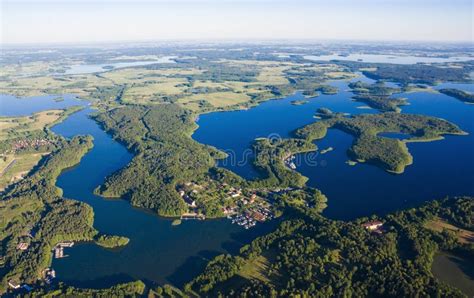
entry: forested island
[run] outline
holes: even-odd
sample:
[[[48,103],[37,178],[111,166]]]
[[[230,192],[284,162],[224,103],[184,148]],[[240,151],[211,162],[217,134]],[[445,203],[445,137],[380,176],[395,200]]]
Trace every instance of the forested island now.
[[[440,89],[439,92],[455,98],[460,100],[464,102],[473,104],[474,102],[474,94],[464,91],[458,89],[448,88],[443,88],[445,89]]]
[[[299,137],[311,141],[324,138],[329,128],[337,128],[349,133],[355,137],[354,142],[348,153],[350,157],[360,162],[366,162],[373,163],[380,166],[388,171],[395,173],[403,173],[405,167],[412,163],[413,159],[408,150],[406,143],[408,142],[431,141],[440,139],[445,134],[460,135],[467,134],[454,124],[442,119],[421,115],[404,114],[389,112],[380,114],[360,115],[350,117],[346,117],[338,113],[334,113],[327,109],[321,109],[318,114],[324,119],[299,129],[294,133]],[[393,132],[406,134],[412,136],[402,141],[397,139],[385,138],[378,135],[383,132]]]

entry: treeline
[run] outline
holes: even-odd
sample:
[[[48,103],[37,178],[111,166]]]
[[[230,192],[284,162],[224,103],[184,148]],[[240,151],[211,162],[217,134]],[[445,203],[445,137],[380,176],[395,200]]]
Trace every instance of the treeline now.
[[[449,67],[443,66],[443,67],[424,64],[377,64],[375,71],[363,71],[364,75],[372,79],[379,80],[385,80],[394,81],[403,84],[411,84],[409,83],[418,84],[418,83],[425,84],[434,85],[439,82],[465,82],[469,81],[469,74],[471,70],[469,66],[463,67]]]
[[[462,90],[451,88],[443,88],[445,89],[440,89],[439,92],[455,98],[467,103],[474,103],[474,94]]]
[[[440,250],[461,250],[473,256],[474,251],[472,245],[463,245],[449,232],[436,232],[425,228],[424,223],[438,217],[450,220],[445,214],[455,214],[461,209],[464,213],[457,218],[461,223],[473,218],[474,198],[464,197],[431,202],[421,207],[391,214],[383,218],[371,217],[383,221],[383,229],[381,233],[370,232],[361,225],[370,219],[363,218],[350,222],[345,222],[330,220],[300,208],[301,213],[283,222],[277,230],[259,238],[242,248],[238,256],[221,256],[210,262],[202,274],[186,285],[185,289],[189,292],[194,291],[205,297],[223,296],[228,297],[325,297],[344,296],[367,297],[411,297],[416,296],[463,297],[460,291],[438,281],[431,273],[431,267],[435,253]],[[267,262],[267,267],[259,272],[264,278],[247,277],[242,270],[244,264],[250,264],[263,257]]]
[[[377,109],[381,111],[388,111],[399,112],[400,110],[399,106],[407,104],[404,99],[396,98],[392,98],[391,95],[401,92],[401,88],[395,88],[386,86],[383,82],[378,82],[373,84],[369,84],[359,81],[350,83],[349,86],[355,94],[353,98],[358,101],[363,102],[373,108]]]
[[[23,297],[92,297],[139,297],[145,295],[146,287],[144,283],[139,281],[132,282],[121,284],[108,288],[104,289],[88,289],[72,287],[62,283],[59,283],[57,287],[54,290],[42,288],[36,289],[33,292],[23,295]]]

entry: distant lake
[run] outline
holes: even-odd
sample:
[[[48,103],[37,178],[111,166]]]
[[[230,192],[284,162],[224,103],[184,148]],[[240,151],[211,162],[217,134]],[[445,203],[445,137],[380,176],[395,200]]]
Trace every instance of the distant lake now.
[[[148,65],[160,63],[175,63],[175,61],[171,59],[176,57],[173,56],[168,56],[153,60],[142,61],[124,62],[117,62],[102,64],[78,64],[69,66],[69,67],[64,74],[68,75],[75,74],[80,74],[95,73],[109,71],[113,69],[118,69],[127,67]]]
[[[0,116],[23,116],[46,110],[55,109],[62,109],[79,105],[86,105],[89,103],[85,101],[80,101],[73,95],[50,95],[21,98],[16,97],[16,96],[0,94]]]
[[[454,98],[442,94],[419,92],[396,95],[408,98],[409,105],[401,107],[403,113],[422,114],[443,118],[456,124],[462,129],[469,132],[469,136],[446,136],[444,140],[422,143],[409,143],[408,148],[414,159],[414,164],[407,167],[403,174],[397,175],[389,173],[375,166],[363,163],[351,166],[345,163],[348,159],[347,152],[353,141],[353,136],[339,130],[330,129],[326,137],[315,142],[321,150],[332,146],[334,150],[323,155],[311,153],[297,155],[296,163],[298,171],[309,178],[308,185],[318,188],[328,197],[328,208],[324,211],[325,215],[331,218],[347,220],[376,213],[381,215],[401,209],[417,205],[424,201],[458,195],[474,195],[474,105],[467,105]],[[360,109],[364,104],[352,100],[346,81],[334,81],[332,85],[338,87],[339,91],[338,95],[323,95],[309,100],[308,104],[296,106],[290,103],[294,100],[303,99],[302,94],[295,94],[284,99],[268,101],[248,110],[210,113],[200,116],[198,123],[199,127],[192,137],[197,141],[214,146],[228,153],[230,157],[219,162],[220,165],[235,172],[245,178],[253,179],[259,176],[252,164],[253,153],[250,146],[257,137],[291,137],[294,130],[315,121],[314,116],[317,109],[324,107],[334,111],[348,113],[353,115],[363,113],[378,113],[373,109]]]
[[[304,56],[305,59],[315,61],[329,61],[333,60],[350,61],[356,61],[372,63],[382,63],[405,64],[428,63],[438,63],[462,61],[467,61],[474,60],[474,57],[451,57],[447,58],[441,57],[426,57],[406,55],[396,55],[374,54],[353,54],[345,55],[333,54],[331,55],[310,55]]]

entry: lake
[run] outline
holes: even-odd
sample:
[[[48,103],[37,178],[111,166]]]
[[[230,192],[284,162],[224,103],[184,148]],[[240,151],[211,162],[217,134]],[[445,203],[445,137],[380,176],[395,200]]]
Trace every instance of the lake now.
[[[103,64],[77,64],[69,66],[63,74],[69,75],[76,74],[82,74],[103,72],[108,71],[112,69],[116,69],[128,67],[149,65],[159,63],[176,63],[172,59],[177,57],[173,56],[168,56],[153,60],[142,61],[124,62],[115,62]]]
[[[400,209],[418,205],[423,201],[442,198],[448,195],[474,195],[474,123],[474,105],[468,105],[442,94],[420,92],[400,94],[396,96],[408,98],[409,105],[401,107],[404,113],[423,114],[444,118],[458,125],[470,134],[466,136],[446,136],[444,140],[421,143],[409,143],[408,148],[414,159],[414,164],[407,167],[404,173],[399,175],[389,173],[375,166],[367,164],[347,165],[347,151],[353,141],[352,136],[339,130],[330,129],[326,137],[315,142],[322,149],[333,147],[333,151],[323,154],[312,153],[297,155],[296,162],[298,171],[309,178],[308,185],[320,189],[328,198],[328,207],[323,214],[331,218],[347,220],[376,213],[381,215]],[[248,179],[254,179],[259,175],[252,165],[253,153],[250,146],[256,137],[289,137],[294,130],[317,120],[313,118],[317,109],[325,107],[337,112],[349,113],[353,115],[363,113],[377,113],[372,109],[360,109],[365,104],[351,101],[352,93],[348,92],[347,82],[335,81],[330,84],[339,88],[339,93],[335,95],[324,95],[311,99],[304,105],[292,105],[291,101],[304,98],[301,94],[296,94],[281,100],[272,100],[248,110],[211,113],[200,116],[198,123],[199,127],[192,137],[199,142],[211,145],[223,150],[229,154],[228,158],[219,162],[221,166],[227,168]]]
[[[405,64],[428,63],[434,63],[457,62],[474,60],[474,57],[429,57],[406,55],[399,55],[377,54],[368,54],[356,53],[354,54],[344,55],[342,56],[338,54],[324,55],[317,56],[315,55],[308,55],[304,56],[304,59],[315,61],[329,61],[333,60],[350,61],[356,61],[372,63],[382,63]]]
[[[130,238],[129,245],[119,249],[106,249],[91,243],[80,243],[66,250],[67,258],[53,260],[52,266],[56,270],[58,279],[75,286],[104,288],[122,282],[140,279],[149,283],[170,283],[180,286],[202,271],[209,260],[221,253],[237,253],[241,246],[276,227],[277,221],[258,225],[254,228],[246,230],[226,219],[198,221],[184,221],[180,226],[171,226],[172,220],[159,217],[148,211],[131,207],[128,201],[120,200],[108,200],[94,195],[93,190],[104,181],[106,176],[125,166],[133,158],[131,154],[87,116],[94,111],[87,107],[52,128],[54,132],[68,138],[78,135],[88,134],[94,136],[94,148],[86,154],[78,165],[63,172],[57,180],[57,186],[62,188],[65,197],[82,201],[92,206],[95,214],[93,226],[101,232]],[[30,108],[37,100],[45,103],[44,109],[64,107],[64,102],[54,102],[54,96],[19,99],[12,96],[1,96],[0,99],[7,109],[0,109],[0,115],[23,115],[40,110]],[[70,105],[87,105],[87,102],[76,100],[68,96]]]
[[[123,167],[131,160],[132,156],[122,145],[116,142],[87,116],[93,112],[86,103],[64,95],[64,101],[54,101],[55,96],[20,99],[10,96],[0,96],[0,115],[24,115],[43,110],[80,104],[86,107],[52,128],[54,132],[69,138],[78,134],[88,134],[94,136],[94,148],[88,152],[77,166],[63,172],[58,178],[57,186],[63,189],[65,197],[85,202],[93,207],[95,214],[94,226],[101,232],[129,237],[131,242],[121,249],[104,249],[92,243],[81,243],[65,251],[70,257],[52,260],[59,279],[72,285],[86,287],[108,287],[118,282],[140,279],[150,283],[171,283],[179,286],[200,272],[212,257],[225,252],[236,253],[243,244],[273,229],[277,225],[276,221],[259,225],[252,229],[245,230],[227,220],[185,221],[180,226],[172,226],[170,219],[161,218],[150,212],[132,207],[127,201],[104,199],[93,194],[94,188],[102,183],[106,176]],[[428,143],[409,143],[409,148],[414,157],[414,163],[401,175],[390,174],[372,165],[360,164],[351,167],[345,163],[348,159],[346,152],[353,140],[352,136],[332,128],[325,138],[315,143],[322,149],[333,147],[333,151],[323,154],[300,154],[297,159],[297,170],[309,178],[308,184],[322,190],[328,197],[328,207],[324,213],[328,217],[340,219],[350,219],[375,213],[382,214],[448,195],[474,195],[473,185],[474,177],[474,142],[473,105],[468,105],[442,94],[426,93],[407,93],[398,96],[408,98],[410,105],[402,107],[404,113],[421,113],[444,118],[457,124],[471,134],[467,136],[448,136],[445,140]],[[212,113],[201,115],[193,138],[200,142],[212,145],[231,153],[230,157],[218,163],[246,178],[259,177],[252,164],[251,142],[258,137],[289,137],[295,129],[315,121],[314,114],[319,107],[327,107],[334,111],[353,114],[378,112],[361,103],[353,101],[346,81],[335,81],[330,84],[339,88],[339,93],[335,95],[322,95],[303,105],[292,105],[291,101],[305,98],[298,93],[281,100],[271,100],[251,109],[238,111]]]
[[[85,105],[89,103],[85,101],[79,101],[75,96],[67,94],[65,95],[49,95],[26,98],[20,98],[9,95],[0,94],[0,116],[24,116],[46,110],[55,109],[62,109],[78,105]]]

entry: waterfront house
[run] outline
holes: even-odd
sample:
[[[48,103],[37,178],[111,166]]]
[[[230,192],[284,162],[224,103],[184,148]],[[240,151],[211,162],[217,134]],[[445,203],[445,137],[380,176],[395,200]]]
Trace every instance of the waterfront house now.
[[[19,289],[21,286],[22,285],[18,282],[14,280],[9,280],[8,283],[9,287],[13,289]]]
[[[372,221],[362,224],[363,227],[370,231],[374,231],[377,230],[383,226],[383,223],[379,221]]]

